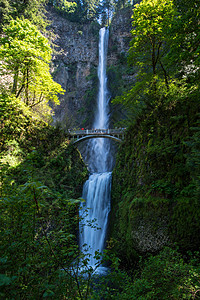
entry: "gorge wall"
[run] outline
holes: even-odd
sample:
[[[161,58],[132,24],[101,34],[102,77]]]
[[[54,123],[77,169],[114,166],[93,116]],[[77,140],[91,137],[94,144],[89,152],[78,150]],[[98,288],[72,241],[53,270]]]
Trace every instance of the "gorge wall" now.
[[[188,141],[195,142],[197,134],[192,135],[190,131],[186,132],[183,120],[187,118],[186,112],[189,111],[189,107],[195,105],[195,99],[193,103],[186,103],[184,108],[185,114],[183,112],[183,107],[182,102],[178,103],[173,107],[167,108],[163,105],[154,109],[154,111],[142,115],[127,129],[125,138],[119,149],[112,178],[112,202],[110,220],[110,236],[115,244],[116,250],[123,264],[128,268],[135,263],[140,256],[145,256],[149,253],[157,253],[165,246],[179,248],[181,252],[187,255],[187,251],[198,251],[200,243],[199,233],[200,223],[199,183],[195,178],[197,178],[197,172],[191,162],[195,158],[190,152],[191,145]],[[175,124],[173,119],[179,116],[181,111],[184,116]],[[196,121],[191,118],[190,123],[193,129]],[[194,152],[198,151],[194,145]]]
[[[198,197],[191,179],[194,175],[192,170],[187,170],[191,162],[188,155],[190,148],[186,145],[191,138],[190,133],[185,124],[189,123],[191,127],[195,127],[195,118],[188,121],[188,112],[196,104],[186,102],[183,108],[181,101],[172,107],[166,107],[161,105],[152,110],[147,111],[136,120],[128,130],[124,141],[119,150],[115,168],[113,172],[112,191],[112,208],[109,234],[115,244],[115,248],[121,260],[128,268],[137,261],[138,256],[159,252],[165,246],[171,246],[175,244],[183,251],[199,249],[199,230],[200,210]],[[85,127],[90,128],[95,114],[98,85],[97,70],[98,56],[99,24],[95,23],[82,25],[70,22],[49,8],[48,17],[52,22],[50,28],[54,33],[53,41],[57,52],[53,56],[52,72],[55,80],[67,91],[60,99],[61,104],[55,110],[54,120],[62,124],[63,128]],[[126,8],[120,11],[114,16],[110,29],[107,63],[108,88],[110,93],[111,100],[130,88],[135,78],[134,68],[129,68],[127,64],[127,56],[131,34],[131,10]],[[119,105],[111,105],[111,126],[115,126],[116,122],[122,119],[126,113]],[[176,118],[183,113],[183,118]],[[193,142],[197,141],[194,135]]]
[[[49,6],[47,16],[51,23],[49,30],[54,32],[52,39],[55,46],[55,51],[51,68],[54,79],[61,84],[66,91],[64,95],[60,96],[60,105],[54,109],[55,112],[54,121],[61,123],[63,128],[84,127],[90,127],[92,123],[95,109],[98,86],[97,70],[98,62],[98,45],[100,24],[94,23],[81,25],[77,23],[73,23],[61,16]],[[110,31],[108,58],[108,85],[113,98],[117,93],[121,93],[120,86],[122,79],[128,82],[130,81],[130,75],[122,75],[123,71],[126,67],[126,57],[129,45],[131,25],[131,15],[132,11],[129,9],[125,9],[117,13],[113,19]],[[120,74],[118,71],[120,64],[125,67],[120,67]],[[116,108],[115,110],[120,111]]]

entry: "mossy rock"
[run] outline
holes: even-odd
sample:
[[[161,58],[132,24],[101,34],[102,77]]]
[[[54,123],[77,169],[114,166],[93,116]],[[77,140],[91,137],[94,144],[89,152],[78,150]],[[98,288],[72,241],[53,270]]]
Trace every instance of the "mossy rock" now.
[[[124,263],[130,265],[141,256],[147,255],[149,253],[157,253],[166,246],[171,246],[175,244],[184,252],[191,250],[198,250],[200,243],[200,237],[199,233],[200,223],[200,205],[199,203],[188,198],[178,198],[172,202],[168,199],[155,197],[143,198],[134,198],[131,202],[128,197],[121,199],[117,204],[116,201],[111,214],[110,236],[116,240],[117,250]]]

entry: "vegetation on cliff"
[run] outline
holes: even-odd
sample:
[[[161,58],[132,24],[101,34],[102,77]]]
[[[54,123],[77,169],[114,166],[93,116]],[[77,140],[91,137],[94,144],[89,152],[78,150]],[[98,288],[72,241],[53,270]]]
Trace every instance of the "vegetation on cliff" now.
[[[129,125],[125,139],[118,154],[116,166],[113,172],[111,235],[116,241],[116,247],[124,265],[136,264],[138,256],[150,253],[156,254],[166,245],[172,247],[176,245],[181,253],[187,255],[187,251],[194,251],[199,249],[200,242],[198,233],[200,226],[199,218],[200,210],[200,183],[199,179],[200,167],[199,152],[200,148],[199,135],[199,105],[200,101],[198,44],[199,36],[199,27],[196,22],[199,17],[200,6],[196,1],[155,1],[143,0],[133,11],[133,22],[132,39],[129,52],[129,63],[134,69],[136,73],[135,83],[129,91],[116,98],[114,102],[123,104],[129,113]],[[144,299],[164,299],[168,296],[150,296],[145,288],[140,292],[144,294]],[[159,256],[155,256],[155,262]],[[190,299],[189,294],[185,298]],[[175,295],[171,298],[176,299]]]
[[[42,30],[44,30],[46,27],[48,23],[45,17],[45,5],[47,2],[47,0],[19,0],[15,1],[11,0],[1,0],[0,3],[0,29],[2,29],[2,26],[10,22],[10,20],[23,17],[30,20],[32,23]]]
[[[113,15],[114,14],[121,9],[126,7],[130,7],[134,4],[140,2],[137,0],[133,0],[132,2],[125,0],[119,0],[115,1],[111,0],[105,0],[101,1],[97,0],[89,0],[91,1],[85,0],[82,1],[78,0],[71,1],[61,0],[49,0],[49,4],[53,6],[62,16],[66,17],[70,21],[82,24],[87,23],[93,22],[97,22],[97,21],[101,23],[101,25],[106,26],[110,25]]]

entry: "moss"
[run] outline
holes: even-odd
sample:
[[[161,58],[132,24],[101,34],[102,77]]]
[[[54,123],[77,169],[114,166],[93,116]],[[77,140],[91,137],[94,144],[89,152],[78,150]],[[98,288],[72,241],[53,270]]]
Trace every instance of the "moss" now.
[[[169,233],[172,241],[177,243],[183,250],[199,250],[200,240],[199,230],[200,228],[200,205],[199,201],[194,201],[194,198],[189,198],[183,197],[185,198],[177,198],[173,208],[173,211],[170,220],[169,229]]]
[[[124,264],[131,265],[137,260],[138,256],[145,255],[148,253],[156,253],[161,250],[164,246],[169,246],[175,243],[183,251],[194,250],[198,250],[200,243],[199,231],[200,225],[200,208],[198,203],[188,198],[177,199],[174,201],[170,201],[165,198],[154,197],[144,198],[131,198],[131,194],[123,196],[119,202],[114,204],[112,208],[111,223],[114,223],[110,230],[110,235],[118,241],[117,250]]]
[[[90,71],[90,75],[87,76],[87,81],[90,82],[91,82],[90,88],[88,88],[84,96],[85,101],[86,105],[84,109],[85,109],[85,114],[87,117],[83,120],[82,124],[83,122],[82,126],[87,127],[91,127],[93,122],[94,114],[94,112],[96,108],[96,102],[98,90],[98,78],[97,71],[96,67],[91,67]],[[79,115],[82,115],[82,111],[81,112],[80,110]]]
[[[110,235],[118,241],[118,252],[123,262],[128,265],[133,264],[139,255],[144,255],[157,252],[167,245],[177,244],[180,249],[185,252],[189,250],[197,250],[200,245],[200,238],[199,234],[200,224],[199,190],[197,176],[197,168],[192,167],[194,164],[189,162],[195,161],[195,166],[199,166],[199,160],[197,154],[197,141],[198,131],[193,132],[188,130],[187,115],[183,113],[181,105],[178,102],[177,105],[169,109],[162,105],[157,107],[152,111],[147,111],[134,122],[128,129],[126,133],[125,139],[119,150],[116,161],[116,165],[113,171],[112,188],[112,205]],[[194,125],[196,121],[193,115],[189,123]],[[191,151],[193,144],[195,151]],[[184,111],[188,110],[184,106]]]

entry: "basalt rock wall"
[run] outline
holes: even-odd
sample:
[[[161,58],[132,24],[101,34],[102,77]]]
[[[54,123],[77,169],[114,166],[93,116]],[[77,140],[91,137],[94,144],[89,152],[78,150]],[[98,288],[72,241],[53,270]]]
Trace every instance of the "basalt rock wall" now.
[[[54,52],[51,70],[55,81],[61,84],[65,90],[65,94],[60,96],[60,105],[54,109],[54,122],[60,122],[63,128],[74,128],[83,127],[88,128],[92,126],[94,113],[95,112],[98,86],[97,68],[98,66],[98,46],[100,25],[97,23],[93,23],[81,25],[77,23],[71,22],[57,13],[52,7],[49,6],[47,16],[51,23],[48,30],[53,32],[52,40],[54,44]],[[118,13],[114,18],[110,30],[110,34],[108,56],[108,68],[118,65],[120,57],[128,52],[128,46],[130,38],[131,20],[131,10],[129,9]],[[113,93],[111,87],[111,99]],[[109,80],[113,80],[112,75]]]
[[[131,15],[132,17],[132,9],[128,8],[126,8],[117,12],[115,16],[113,18],[110,28],[109,50],[108,53],[108,66],[114,65],[118,65],[120,62],[121,55],[127,55],[129,49],[129,45],[131,38],[131,34],[130,32],[132,28],[131,21],[132,23]]]
[[[53,110],[55,111],[54,121],[61,123],[64,128],[77,127],[86,123],[86,120],[90,114],[91,105],[87,105],[86,91],[92,87],[92,80],[88,77],[91,73],[92,70],[97,68],[98,60],[98,34],[99,28],[98,24],[90,24],[82,25],[69,21],[60,15],[51,7],[49,7],[47,16],[51,23],[48,30],[53,32],[52,40],[54,44],[54,52],[51,70],[55,81],[61,84],[66,91],[64,95],[60,96],[60,105]]]

